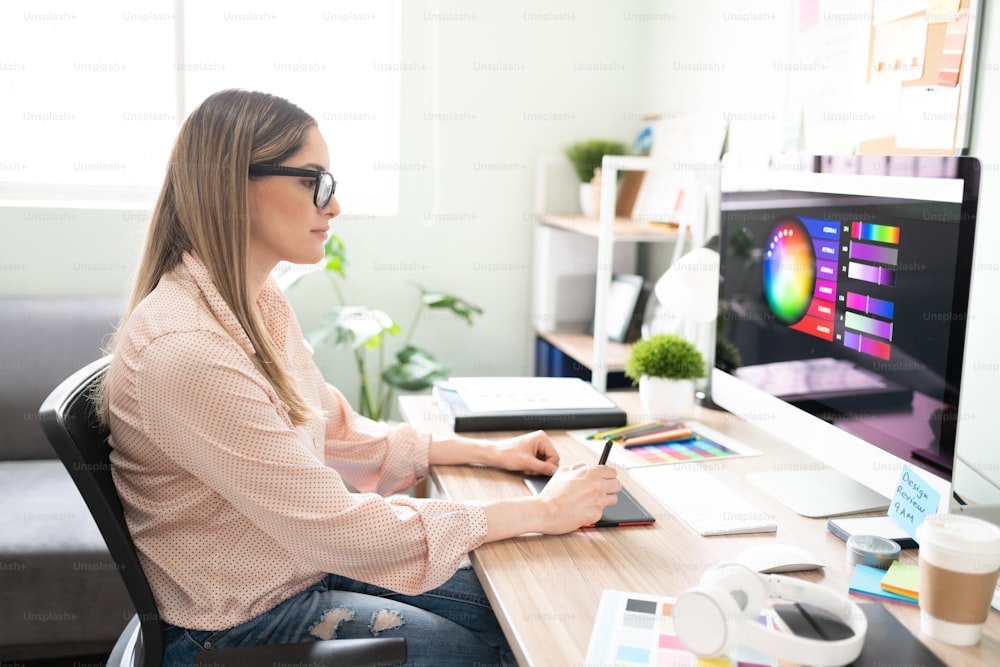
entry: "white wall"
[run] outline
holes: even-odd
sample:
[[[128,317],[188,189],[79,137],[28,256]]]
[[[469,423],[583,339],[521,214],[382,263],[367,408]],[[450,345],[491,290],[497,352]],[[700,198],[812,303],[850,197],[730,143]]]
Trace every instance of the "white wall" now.
[[[403,74],[401,164],[415,167],[401,172],[400,214],[378,219],[345,212],[333,229],[346,240],[350,263],[345,293],[356,303],[382,308],[408,328],[416,306],[416,292],[406,281],[456,293],[483,308],[486,314],[470,329],[463,321],[428,312],[415,337],[460,374],[530,374],[532,365],[529,308],[533,187],[536,155],[557,153],[574,140],[599,136],[631,141],[647,108],[639,103],[647,97],[646,23],[631,17],[645,14],[648,0],[619,3],[558,1],[539,4],[528,1],[474,4],[445,0],[438,2],[403,2],[403,62],[428,65]],[[0,293],[121,293],[135,268],[145,215],[138,212],[0,208]],[[302,281],[289,293],[305,325],[315,322],[333,298],[321,275]],[[355,373],[346,355],[317,355],[329,378],[354,398]],[[336,136],[326,138],[335,151]],[[441,195],[434,209],[435,187]]]
[[[404,75],[401,161],[427,167],[402,174],[401,213],[390,218],[367,219],[347,213],[334,229],[347,241],[350,263],[346,290],[353,301],[383,308],[406,327],[414,312],[414,291],[406,281],[455,292],[486,309],[472,330],[459,320],[425,319],[416,338],[450,364],[456,374],[522,374],[531,372],[529,305],[533,184],[536,155],[556,153],[573,140],[600,135],[630,141],[644,113],[694,111],[725,116],[731,120],[730,147],[736,150],[778,151],[787,132],[788,54],[795,2],[719,0],[694,3],[572,1],[479,3],[444,2],[405,3],[404,60],[440,64],[436,83],[430,69]],[[0,294],[121,293],[135,266],[145,215],[134,212],[49,209],[0,208]],[[1000,472],[1000,455],[989,454],[1000,418],[991,401],[998,385],[1000,319],[991,297],[1000,287],[1000,230],[990,223],[1000,211],[994,191],[1000,164],[1000,136],[989,120],[1000,113],[1000,43],[989,39],[989,27],[1000,19],[986,13],[971,153],[982,158],[985,168],[969,338],[969,365],[960,444]],[[318,277],[295,288],[291,296],[304,321],[314,323],[332,296]],[[341,356],[327,368],[331,379],[353,396],[354,372]],[[435,173],[439,173],[440,202],[436,217],[432,213]],[[435,150],[433,111],[446,115],[436,128],[440,141]]]
[[[148,212],[119,210],[0,207],[0,295],[122,295],[126,284],[134,272],[148,220]]]
[[[535,159],[542,153],[558,153],[573,140],[597,136],[631,141],[639,126],[646,71],[640,25],[624,20],[622,7],[606,3],[551,2],[540,8],[529,1],[472,5],[455,2],[405,4],[404,59],[439,64],[436,80],[432,70],[403,75],[402,163],[418,163],[422,168],[402,174],[401,214],[390,218],[335,223],[335,230],[346,240],[349,256],[347,298],[388,311],[403,327],[409,327],[416,307],[416,292],[406,281],[455,293],[485,309],[473,328],[452,316],[428,311],[414,339],[450,366],[455,375],[530,375],[533,339],[529,319]],[[309,304],[322,302],[327,289],[320,275],[291,295],[307,324],[317,316]],[[345,388],[353,399],[354,373],[342,353],[317,357],[328,364],[330,379]],[[440,198],[434,209],[435,188]]]

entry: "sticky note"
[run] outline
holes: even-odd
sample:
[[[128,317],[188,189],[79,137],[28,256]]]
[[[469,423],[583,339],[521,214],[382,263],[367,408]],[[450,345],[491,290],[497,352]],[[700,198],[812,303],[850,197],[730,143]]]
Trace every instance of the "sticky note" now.
[[[881,586],[884,590],[914,599],[918,599],[919,579],[919,571],[917,565],[894,560],[881,582]]]
[[[893,497],[888,510],[888,514],[907,534],[915,539],[916,528],[921,524],[926,516],[937,512],[941,494],[933,488],[912,468],[904,465]]]
[[[912,605],[918,604],[915,599],[891,592],[882,588],[881,583],[886,574],[885,570],[859,564],[854,569],[849,586],[850,592],[859,595],[889,600]]]

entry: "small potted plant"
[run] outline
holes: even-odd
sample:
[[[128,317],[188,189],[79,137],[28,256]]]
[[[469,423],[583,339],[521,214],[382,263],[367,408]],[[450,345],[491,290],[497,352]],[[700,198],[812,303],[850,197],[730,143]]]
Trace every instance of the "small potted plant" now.
[[[598,214],[597,203],[599,199],[599,189],[595,189],[593,181],[598,177],[604,155],[628,155],[628,148],[624,142],[614,140],[598,139],[592,139],[572,143],[564,152],[571,162],[581,182],[580,189],[580,201],[581,209],[586,216],[594,217]]]
[[[674,419],[689,413],[693,406],[695,386],[693,381],[705,377],[705,359],[693,343],[676,334],[657,334],[637,341],[632,347],[625,368],[625,375],[638,385],[643,410],[650,419]]]

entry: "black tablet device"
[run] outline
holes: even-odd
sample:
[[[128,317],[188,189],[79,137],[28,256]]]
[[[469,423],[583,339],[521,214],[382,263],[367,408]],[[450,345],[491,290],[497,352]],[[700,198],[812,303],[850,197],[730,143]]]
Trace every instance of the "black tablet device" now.
[[[618,493],[618,503],[605,509],[600,520],[591,526],[583,526],[600,528],[639,525],[647,525],[655,523],[655,518],[623,487]],[[538,495],[550,478],[545,476],[525,476],[525,483],[534,494]]]

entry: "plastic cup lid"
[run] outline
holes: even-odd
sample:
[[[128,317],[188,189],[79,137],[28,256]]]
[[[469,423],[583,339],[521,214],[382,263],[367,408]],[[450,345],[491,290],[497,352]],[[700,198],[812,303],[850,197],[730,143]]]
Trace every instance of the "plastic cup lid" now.
[[[916,540],[922,546],[930,546],[935,549],[955,552],[970,556],[983,556],[1000,557],[1000,527],[978,518],[957,514],[931,514],[916,529]]]

